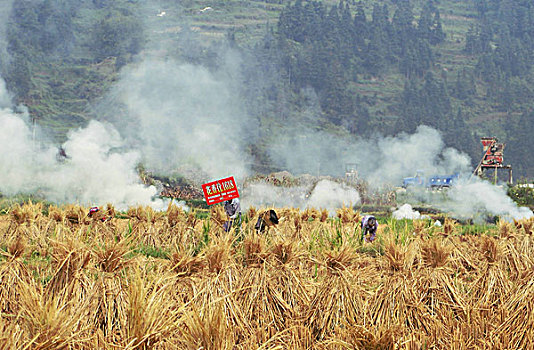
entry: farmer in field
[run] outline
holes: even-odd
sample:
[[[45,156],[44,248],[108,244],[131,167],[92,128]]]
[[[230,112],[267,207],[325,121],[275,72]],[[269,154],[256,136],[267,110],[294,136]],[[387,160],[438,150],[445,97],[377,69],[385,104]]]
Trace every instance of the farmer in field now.
[[[98,220],[105,221],[105,218],[98,207],[94,206],[96,207],[91,207],[87,216],[92,219],[94,220]]]
[[[362,241],[365,237],[366,242],[372,242],[374,241],[376,237],[376,233],[378,226],[378,225],[377,221],[375,217],[371,215],[367,215],[362,218],[361,224],[362,234]]]
[[[228,220],[223,224],[223,228],[225,232],[229,232],[235,220],[238,219],[238,223],[240,226],[241,222],[241,210],[239,198],[233,198],[233,199],[225,201],[224,205],[224,209],[228,218]]]
[[[279,223],[279,219],[276,212],[272,209],[270,209],[260,214],[257,221],[255,225],[256,232],[259,233],[263,233],[266,227],[272,227]]]
[[[60,146],[56,155],[56,157],[57,161],[61,163],[65,161],[70,158],[67,154],[65,150],[62,146]]]
[[[112,216],[106,216],[106,213],[100,210],[100,208],[96,206],[92,207],[91,207],[87,216],[92,219],[95,220],[100,220],[101,222],[105,222],[111,220]],[[108,208],[108,215],[109,213],[109,206]]]

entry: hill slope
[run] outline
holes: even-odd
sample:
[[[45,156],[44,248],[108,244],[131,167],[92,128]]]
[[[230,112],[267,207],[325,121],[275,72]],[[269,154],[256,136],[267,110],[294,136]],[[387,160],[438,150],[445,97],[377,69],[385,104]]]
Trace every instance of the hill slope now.
[[[441,131],[446,144],[468,153],[477,162],[480,152],[479,136],[496,136],[508,143],[506,154],[519,176],[534,177],[534,158],[529,135],[534,129],[532,106],[534,91],[532,43],[534,36],[534,5],[527,1],[397,1],[341,1],[202,1],[162,1],[157,5],[134,1],[97,1],[66,0],[58,2],[42,1],[21,1],[13,3],[7,35],[7,58],[3,58],[2,74],[16,101],[29,107],[32,116],[61,142],[67,131],[96,117],[102,118],[100,106],[120,76],[121,69],[147,56],[178,60],[200,65],[214,71],[221,66],[228,48],[238,52],[242,60],[239,66],[240,93],[246,113],[262,126],[248,147],[257,169],[274,165],[272,157],[266,154],[262,143],[268,136],[265,131],[279,128],[288,122],[305,124],[314,129],[350,135],[366,133],[370,130],[388,135],[414,131],[418,124],[427,124]]]

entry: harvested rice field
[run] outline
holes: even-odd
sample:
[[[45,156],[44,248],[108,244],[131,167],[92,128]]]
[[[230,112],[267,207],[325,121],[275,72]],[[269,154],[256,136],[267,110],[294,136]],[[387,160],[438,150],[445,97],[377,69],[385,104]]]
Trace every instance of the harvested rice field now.
[[[225,233],[219,224],[225,219],[222,207],[215,207],[206,219],[172,205],[165,212],[156,212],[148,207],[136,207],[118,216],[110,205],[100,212],[111,220],[87,217],[88,208],[69,206],[60,208],[28,203],[10,208],[7,214],[0,217],[0,349],[418,349],[530,349],[534,338],[534,219],[498,223],[482,233],[466,234],[459,224],[449,218],[439,227],[430,220],[405,220],[381,219],[376,242],[361,242],[359,224],[361,214],[349,208],[338,209],[337,217],[329,217],[326,211],[277,208],[281,223],[260,235],[253,227],[260,210],[249,209],[241,226]]]

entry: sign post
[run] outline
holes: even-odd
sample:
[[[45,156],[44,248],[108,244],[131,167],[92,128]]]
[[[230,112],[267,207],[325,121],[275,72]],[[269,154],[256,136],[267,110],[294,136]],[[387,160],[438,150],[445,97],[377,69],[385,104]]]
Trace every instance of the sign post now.
[[[207,204],[210,205],[226,201],[237,197],[238,199],[239,195],[235,181],[233,176],[218,180],[203,184],[202,187],[205,198]]]

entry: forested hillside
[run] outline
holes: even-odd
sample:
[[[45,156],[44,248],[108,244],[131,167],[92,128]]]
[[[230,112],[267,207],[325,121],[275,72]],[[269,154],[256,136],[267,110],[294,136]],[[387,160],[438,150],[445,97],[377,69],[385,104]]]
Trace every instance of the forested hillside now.
[[[495,136],[507,144],[505,161],[513,166],[515,175],[534,178],[534,149],[531,137],[534,131],[534,3],[529,0],[461,0],[287,1],[163,1],[156,3],[133,0],[61,0],[20,0],[12,3],[7,34],[7,54],[2,59],[1,73],[16,102],[26,105],[37,122],[52,131],[58,141],[65,137],[66,131],[99,116],[94,107],[106,93],[124,66],[134,63],[140,55],[158,54],[165,45],[165,55],[215,70],[220,63],[221,47],[233,49],[242,57],[239,67],[240,91],[246,113],[262,126],[249,151],[257,163],[269,165],[269,157],[262,150],[262,140],[287,123],[299,123],[311,128],[361,136],[388,135],[414,131],[418,125],[424,124],[441,130],[446,144],[468,153],[476,163],[481,157],[480,136]]]

